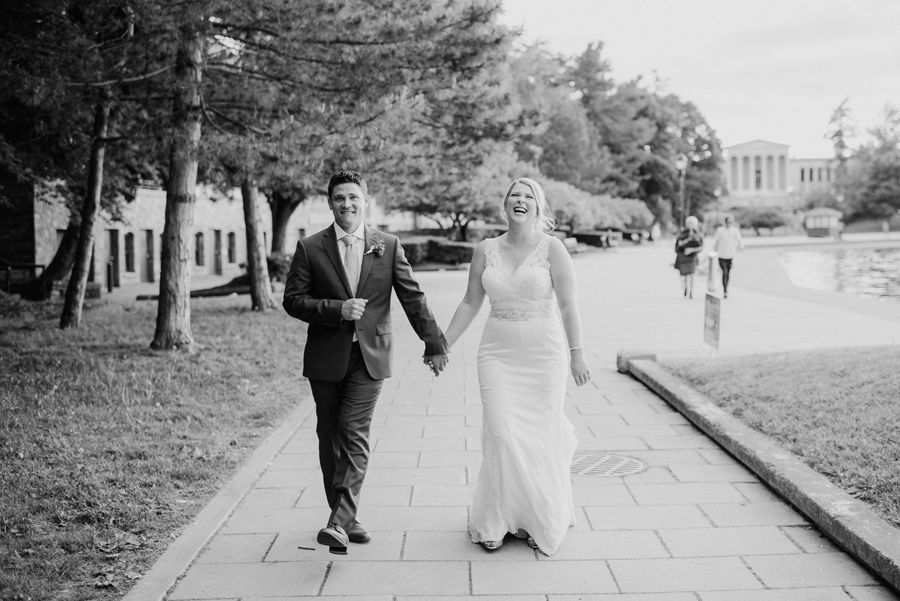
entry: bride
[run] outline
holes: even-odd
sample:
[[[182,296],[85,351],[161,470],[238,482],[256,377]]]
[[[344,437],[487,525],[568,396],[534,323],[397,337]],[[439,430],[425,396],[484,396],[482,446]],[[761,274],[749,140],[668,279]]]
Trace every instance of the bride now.
[[[500,547],[507,532],[528,540],[529,545],[547,555],[555,553],[568,528],[575,523],[569,467],[577,444],[573,426],[562,412],[569,369],[579,387],[591,379],[583,348],[580,319],[576,304],[576,285],[573,264],[561,240],[547,233],[554,226],[541,186],[529,178],[519,178],[512,183],[503,202],[502,215],[509,225],[508,233],[482,241],[474,251],[465,294],[444,335],[451,347],[471,324],[488,295],[491,311],[484,328],[478,352],[478,373],[483,406],[482,465],[475,491],[469,526],[472,541],[492,551]]]

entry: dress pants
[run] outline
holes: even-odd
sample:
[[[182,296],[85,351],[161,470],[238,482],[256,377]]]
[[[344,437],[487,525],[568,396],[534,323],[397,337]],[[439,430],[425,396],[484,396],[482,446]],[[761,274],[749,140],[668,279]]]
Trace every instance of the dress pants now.
[[[369,455],[369,433],[373,412],[384,381],[372,379],[367,370],[358,343],[353,342],[347,373],[341,381],[333,382],[309,379],[316,407],[317,423],[316,430],[319,442],[319,457],[327,500],[331,509],[330,522],[338,523],[348,532],[356,519],[360,491],[365,477]]]
[[[730,277],[730,273],[732,265],[732,259],[727,259],[719,258],[718,261],[722,274],[723,291],[727,294]]]

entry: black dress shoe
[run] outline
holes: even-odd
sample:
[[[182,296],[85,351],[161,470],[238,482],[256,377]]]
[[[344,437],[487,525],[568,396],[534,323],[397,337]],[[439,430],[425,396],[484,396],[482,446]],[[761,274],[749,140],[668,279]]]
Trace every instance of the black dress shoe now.
[[[317,543],[328,546],[330,553],[340,555],[346,555],[349,539],[347,534],[341,526],[335,523],[329,523],[326,527],[320,530],[317,536]]]
[[[355,520],[348,533],[349,541],[355,543],[366,543],[371,540],[371,536],[362,524],[356,521]]]

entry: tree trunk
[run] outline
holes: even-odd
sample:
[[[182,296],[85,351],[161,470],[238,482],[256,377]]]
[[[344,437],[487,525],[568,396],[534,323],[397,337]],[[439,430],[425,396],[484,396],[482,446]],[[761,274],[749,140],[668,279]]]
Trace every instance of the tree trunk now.
[[[69,275],[75,262],[76,255],[79,237],[80,227],[76,219],[71,219],[54,257],[42,275],[43,280],[50,282],[64,278]]]
[[[31,300],[47,300],[52,294],[54,281],[66,278],[72,270],[75,260],[80,228],[77,220],[73,215],[52,261],[42,273],[22,288],[22,297]]]
[[[151,348],[158,350],[181,350],[195,353],[196,347],[191,330],[190,284],[191,276],[191,237],[196,196],[199,145],[201,133],[201,116],[200,93],[203,35],[195,26],[200,22],[196,15],[187,15],[176,55],[175,82],[175,94],[173,108],[173,135],[166,200],[165,222],[162,241],[160,285],[156,329]]]
[[[270,204],[272,215],[272,254],[286,254],[286,236],[287,228],[290,218],[297,208],[305,199],[305,195],[292,196],[288,196],[276,190],[270,190]]]
[[[256,183],[249,178],[245,178],[241,186],[247,245],[247,267],[250,280],[250,291],[253,310],[263,312],[275,308],[276,304],[272,296],[272,289],[261,235],[258,205],[259,192]]]
[[[471,221],[472,220],[468,220],[464,222],[460,222],[459,229],[459,241],[466,242],[468,241],[468,227]]]
[[[96,107],[88,175],[88,184],[81,215],[81,220],[75,255],[65,297],[60,323],[60,329],[77,328],[81,323],[82,310],[94,240],[94,224],[99,211],[105,153],[105,140],[107,136],[110,109],[109,104],[109,96],[107,92],[98,102]]]

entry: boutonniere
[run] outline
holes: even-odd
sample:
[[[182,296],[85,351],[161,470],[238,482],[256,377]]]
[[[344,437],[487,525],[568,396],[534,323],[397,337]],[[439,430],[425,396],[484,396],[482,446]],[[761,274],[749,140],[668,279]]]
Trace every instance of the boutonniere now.
[[[376,239],[375,243],[371,245],[364,255],[367,255],[374,252],[378,257],[382,257],[385,251],[385,246],[384,241],[380,239]]]

